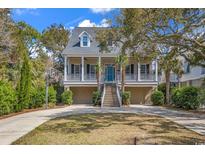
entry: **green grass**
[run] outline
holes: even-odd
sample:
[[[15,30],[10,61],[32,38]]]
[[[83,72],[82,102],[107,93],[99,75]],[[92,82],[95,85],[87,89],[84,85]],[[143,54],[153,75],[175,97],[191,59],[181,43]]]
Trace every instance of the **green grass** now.
[[[17,140],[13,144],[51,144],[90,144],[88,145],[105,144],[107,145],[112,144],[135,144],[135,137],[138,144],[188,144],[205,143],[205,137],[187,129],[173,122],[161,117],[155,116],[146,115],[128,114],[81,114],[79,115],[75,115],[58,118],[48,121],[26,135]]]

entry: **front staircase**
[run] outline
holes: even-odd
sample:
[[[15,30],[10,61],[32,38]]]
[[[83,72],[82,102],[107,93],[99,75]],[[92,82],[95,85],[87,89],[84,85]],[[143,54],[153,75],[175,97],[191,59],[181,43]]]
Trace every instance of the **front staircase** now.
[[[105,84],[105,94],[103,103],[103,107],[118,107],[120,106],[118,100],[116,90],[116,85],[114,84]]]

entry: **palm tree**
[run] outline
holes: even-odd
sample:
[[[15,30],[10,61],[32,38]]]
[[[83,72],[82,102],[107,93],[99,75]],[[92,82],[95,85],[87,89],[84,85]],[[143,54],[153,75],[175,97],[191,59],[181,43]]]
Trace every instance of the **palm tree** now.
[[[125,70],[126,66],[128,63],[128,59],[127,55],[123,54],[122,54],[118,56],[117,56],[115,60],[115,63],[119,65],[121,69],[122,73],[121,74],[121,92],[124,93],[125,89],[125,85],[124,87],[125,83]]]

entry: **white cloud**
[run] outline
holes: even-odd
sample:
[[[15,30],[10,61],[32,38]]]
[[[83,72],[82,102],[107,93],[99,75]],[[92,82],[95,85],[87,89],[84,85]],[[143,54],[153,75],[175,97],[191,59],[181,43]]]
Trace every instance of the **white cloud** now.
[[[110,25],[107,19],[102,19],[100,23],[100,26],[98,27],[109,27]]]
[[[20,16],[20,15],[27,14],[35,15],[39,15],[39,13],[36,8],[27,8],[25,9],[14,9],[14,13],[15,13]]]
[[[90,19],[86,19],[84,20],[78,24],[78,27],[108,27],[111,25],[109,24],[107,19],[102,19],[99,24],[96,24],[96,23],[89,20]]]
[[[104,14],[113,10],[113,8],[91,8],[90,10],[94,13],[95,13],[98,14],[96,13]]]
[[[96,27],[96,24],[95,23],[90,21],[89,19],[86,19],[84,20],[78,24],[78,27]]]

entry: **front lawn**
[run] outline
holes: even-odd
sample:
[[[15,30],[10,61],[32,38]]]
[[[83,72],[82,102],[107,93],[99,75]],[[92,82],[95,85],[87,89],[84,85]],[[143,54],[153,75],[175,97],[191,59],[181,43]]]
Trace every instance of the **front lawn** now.
[[[14,142],[13,144],[95,144],[107,144],[105,145],[114,144],[132,144],[130,145],[137,144],[194,144],[205,143],[205,136],[200,135],[181,126],[171,121],[161,117],[148,115],[128,114],[82,114],[80,115],[75,115],[58,118],[48,121],[26,135]]]

